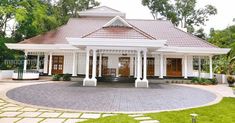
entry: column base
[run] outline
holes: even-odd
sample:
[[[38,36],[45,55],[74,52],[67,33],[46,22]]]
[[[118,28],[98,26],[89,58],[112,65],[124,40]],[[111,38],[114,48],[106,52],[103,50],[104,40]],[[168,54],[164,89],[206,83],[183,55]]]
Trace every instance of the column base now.
[[[87,87],[97,86],[97,79],[86,79],[86,77],[83,81],[83,86],[89,86]]]
[[[148,80],[136,80],[135,83],[135,87],[138,88],[148,88],[149,87],[149,83]]]

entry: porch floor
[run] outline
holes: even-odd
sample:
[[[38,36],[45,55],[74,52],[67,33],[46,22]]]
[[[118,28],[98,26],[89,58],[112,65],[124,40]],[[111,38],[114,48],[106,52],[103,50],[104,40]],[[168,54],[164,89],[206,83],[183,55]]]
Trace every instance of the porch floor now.
[[[59,83],[52,83],[33,85],[26,86],[13,89],[7,92],[7,96],[12,99],[21,102],[28,104],[57,108],[85,111],[116,112],[133,112],[169,110],[199,106],[207,104],[215,100],[217,97],[216,95],[210,92],[204,90],[188,87],[176,85],[168,84],[150,84],[150,88],[132,88],[134,87],[133,83],[98,83],[98,87],[82,87],[82,83],[66,82],[61,82]]]

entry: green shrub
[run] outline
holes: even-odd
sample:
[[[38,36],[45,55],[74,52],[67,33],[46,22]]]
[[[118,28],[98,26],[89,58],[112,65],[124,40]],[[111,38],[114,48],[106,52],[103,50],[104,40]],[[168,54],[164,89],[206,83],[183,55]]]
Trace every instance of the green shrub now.
[[[63,81],[71,81],[71,75],[69,74],[64,74],[63,77]]]
[[[52,76],[52,80],[55,81],[60,81],[61,75],[57,74],[56,74]]]
[[[196,77],[197,78],[192,78],[191,83],[195,84],[208,85],[217,84],[217,82],[216,78],[210,79],[208,79]]]

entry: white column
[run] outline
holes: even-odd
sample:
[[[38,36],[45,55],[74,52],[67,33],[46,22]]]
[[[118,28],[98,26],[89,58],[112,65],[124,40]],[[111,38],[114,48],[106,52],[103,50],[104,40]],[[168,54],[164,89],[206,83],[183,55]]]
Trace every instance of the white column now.
[[[163,78],[163,74],[164,70],[163,71],[164,67],[163,63],[164,61],[163,54],[161,52],[160,57],[160,77],[158,78]]]
[[[144,61],[143,68],[144,66],[143,70],[144,68],[143,73],[144,71],[143,76],[143,80],[146,81],[147,81],[147,51],[143,51],[144,59]]]
[[[50,56],[49,65],[49,74],[47,75],[52,75],[52,52],[50,52]]]
[[[99,77],[101,77],[102,71],[101,72],[102,68],[102,54],[100,52],[99,57]]]
[[[97,79],[95,78],[96,76],[96,66],[97,58],[96,49],[93,49],[93,60],[92,73],[92,79]]]
[[[40,55],[37,55],[37,63],[36,66],[38,72],[40,68],[39,64],[40,66]]]
[[[90,49],[86,49],[86,72],[85,79],[89,79],[89,67],[90,53]]]
[[[134,78],[138,77],[137,76],[137,56],[135,54],[134,59],[135,59],[134,68]]]
[[[29,52],[25,51],[25,55],[24,64],[24,71],[28,70],[27,69],[27,61],[28,53]]]
[[[199,63],[198,73],[198,77],[201,78],[201,56],[199,56],[199,61],[198,65]]]
[[[188,75],[188,67],[187,69],[188,65],[187,55],[184,55],[184,78],[187,79],[188,78],[187,73]]]
[[[76,54],[77,53],[73,52],[73,65],[72,72],[72,76],[77,76],[76,69],[76,62],[77,64]]]
[[[48,54],[46,53],[44,53],[44,73],[46,73],[47,75],[48,71]]]
[[[210,79],[213,79],[213,67],[212,64],[213,66],[212,61],[212,56],[209,56],[210,68]]]
[[[140,78],[144,79],[143,78],[143,58],[141,52],[140,54]]]
[[[137,51],[137,81],[139,81],[141,76],[141,60],[140,62],[141,58],[141,56],[140,52],[142,51]]]

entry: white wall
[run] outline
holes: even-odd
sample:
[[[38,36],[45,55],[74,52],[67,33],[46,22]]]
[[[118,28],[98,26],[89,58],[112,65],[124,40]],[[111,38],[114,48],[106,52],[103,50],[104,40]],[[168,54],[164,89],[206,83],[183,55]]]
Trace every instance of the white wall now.
[[[86,53],[78,53],[78,70],[77,68],[78,72],[76,73],[81,74],[85,74],[86,66]]]
[[[108,57],[108,68],[115,68],[117,72],[116,75],[118,75],[118,69],[119,57],[131,57],[130,66],[130,74],[133,75],[134,75],[134,64],[133,66],[134,55],[131,55],[123,56],[119,54],[103,54],[102,56]],[[80,74],[85,74],[86,58],[86,54],[84,53],[78,53],[77,61],[78,65],[77,73]],[[72,74],[72,69],[73,57],[72,53],[66,53],[64,57],[65,61],[64,69],[64,73],[68,73]],[[169,58],[182,58],[182,77],[184,74],[184,56],[182,55],[164,55],[164,74],[162,75],[166,76],[166,59]],[[160,55],[156,55],[158,54],[154,55],[148,55],[148,57],[154,57],[155,63],[155,70],[154,68],[155,74],[153,75],[158,76],[160,75]],[[188,56],[188,76],[195,76],[195,72],[193,70],[193,56]]]
[[[15,70],[0,70],[0,80],[7,79],[11,79],[13,75],[14,71]]]

